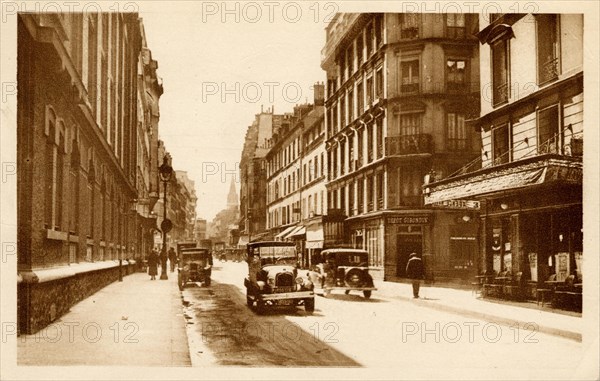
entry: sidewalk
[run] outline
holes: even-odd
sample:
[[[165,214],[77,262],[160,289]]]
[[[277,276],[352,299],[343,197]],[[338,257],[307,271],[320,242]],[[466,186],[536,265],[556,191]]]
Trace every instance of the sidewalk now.
[[[168,272],[169,280],[151,280],[146,273],[135,273],[123,278],[122,282],[113,283],[72,307],[70,311],[52,324],[34,335],[24,335],[17,338],[17,365],[81,365],[100,366],[111,365],[134,366],[191,366],[186,331],[176,273]]]
[[[527,302],[520,303],[490,299],[483,299],[474,295],[472,291],[466,290],[438,287],[422,284],[419,299],[413,299],[411,284],[398,283],[392,282],[375,281],[375,285],[378,289],[375,293],[388,298],[410,301],[424,307],[461,315],[461,316],[473,318],[510,326],[515,326],[518,322],[520,329],[531,330],[562,337],[581,342],[582,338],[582,318],[574,314],[554,312]]]

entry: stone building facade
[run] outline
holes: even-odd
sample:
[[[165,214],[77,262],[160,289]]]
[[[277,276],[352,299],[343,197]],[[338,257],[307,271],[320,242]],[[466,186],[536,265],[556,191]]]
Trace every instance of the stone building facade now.
[[[135,261],[141,257],[139,232],[136,228],[136,219],[149,217],[147,213],[137,208],[140,198],[152,199],[156,190],[152,177],[153,160],[151,143],[157,127],[157,119],[149,121],[139,115],[157,116],[157,106],[162,87],[151,69],[152,61],[146,59],[148,52],[138,15],[134,13],[45,14],[23,13],[18,15],[18,62],[17,155],[18,177],[18,325],[20,333],[32,333],[44,327],[65,313],[72,305],[133,270]],[[139,91],[140,82],[152,85],[153,101],[142,100]]]
[[[478,15],[456,14],[341,13],[336,15],[326,29],[326,43],[321,53],[321,67],[327,72],[326,113],[326,148],[328,157],[327,202],[330,209],[340,210],[345,216],[351,244],[369,251],[369,263],[375,276],[391,281],[403,279],[409,254],[415,252],[423,256],[428,277],[450,281],[465,281],[475,273],[476,241],[466,240],[460,245],[454,245],[453,236],[477,237],[477,219],[462,220],[465,211],[427,206],[423,203],[422,186],[426,175],[437,177],[452,173],[479,155],[481,143],[475,131],[468,129],[464,121],[479,114],[479,43],[475,35],[478,29]]]

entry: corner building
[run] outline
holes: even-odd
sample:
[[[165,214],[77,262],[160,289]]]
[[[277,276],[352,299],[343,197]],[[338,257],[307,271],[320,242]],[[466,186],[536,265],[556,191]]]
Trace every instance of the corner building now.
[[[424,206],[422,188],[425,177],[446,177],[480,154],[480,141],[474,130],[466,127],[465,121],[479,115],[479,43],[474,34],[478,31],[478,16],[467,14],[366,14],[348,14],[336,14],[327,28],[326,44],[322,51],[321,66],[327,73],[326,99],[327,203],[329,209],[339,209],[346,217],[346,226],[352,246],[367,249],[374,276],[396,282],[405,277],[405,268],[410,252],[416,252],[423,256],[428,277],[448,281],[464,281],[476,273],[477,236],[478,226],[474,211],[456,210]]]
[[[491,20],[481,19],[481,29],[478,34],[481,44],[482,91],[489,95],[481,98],[481,116],[471,121],[480,134],[482,152],[478,160],[458,173],[427,185],[425,189],[427,204],[457,200],[476,200],[481,202],[481,247],[478,267],[481,272],[499,272],[521,273],[533,288],[542,288],[552,275],[560,282],[573,275],[577,283],[582,283],[583,239],[583,135],[584,131],[583,54],[583,14],[495,14]]]

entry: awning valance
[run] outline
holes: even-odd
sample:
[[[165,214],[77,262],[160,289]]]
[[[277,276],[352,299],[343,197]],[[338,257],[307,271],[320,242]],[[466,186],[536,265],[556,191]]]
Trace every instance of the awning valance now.
[[[556,160],[532,162],[526,165],[508,167],[492,172],[481,173],[454,181],[431,185],[425,188],[425,205],[452,200],[475,198],[499,192],[512,191],[545,183],[556,182],[575,184],[581,184],[583,175],[581,163]]]

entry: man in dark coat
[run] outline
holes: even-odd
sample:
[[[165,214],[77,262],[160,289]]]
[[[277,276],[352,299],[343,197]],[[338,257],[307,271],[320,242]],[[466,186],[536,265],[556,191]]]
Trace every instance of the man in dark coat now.
[[[406,273],[408,278],[412,279],[413,297],[415,298],[419,298],[420,283],[424,276],[424,267],[421,258],[414,252],[409,255],[409,258],[406,269]]]
[[[159,258],[157,253],[156,250],[152,250],[147,259],[148,265],[148,272],[151,277],[151,280],[155,280],[155,276],[156,276],[158,271],[157,269]]]
[[[174,272],[175,266],[177,262],[177,258],[178,259],[175,251],[173,247],[172,247],[169,249],[168,256],[170,264],[171,272]]]

